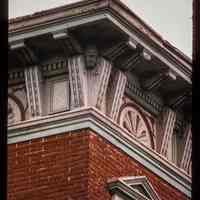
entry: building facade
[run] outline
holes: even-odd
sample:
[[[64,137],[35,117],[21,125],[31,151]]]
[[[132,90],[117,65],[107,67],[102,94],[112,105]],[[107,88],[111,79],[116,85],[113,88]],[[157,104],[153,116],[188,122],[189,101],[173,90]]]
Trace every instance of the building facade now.
[[[123,4],[117,0],[88,0],[10,20],[9,25],[9,73],[8,108],[8,200],[47,200],[105,199],[120,200],[130,199],[137,200],[182,200],[191,199],[191,106],[191,77],[192,71],[191,60],[166,41]]]

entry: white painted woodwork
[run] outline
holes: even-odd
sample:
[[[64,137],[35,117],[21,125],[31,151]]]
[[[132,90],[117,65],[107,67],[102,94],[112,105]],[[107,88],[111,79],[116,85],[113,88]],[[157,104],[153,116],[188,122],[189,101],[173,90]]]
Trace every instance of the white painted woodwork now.
[[[181,168],[188,172],[191,170],[189,169],[190,167],[191,158],[192,146],[192,137],[191,128],[191,124],[189,124],[185,131],[184,136],[184,149],[180,165]]]
[[[162,141],[160,149],[160,154],[165,155],[163,156],[167,156],[168,149],[169,147],[170,142],[171,144],[172,137],[174,130],[176,118],[176,113],[172,110],[168,108],[168,109],[165,110],[163,118],[163,134]]]
[[[112,73],[109,83],[109,88],[107,96],[107,112],[109,116],[110,117],[115,121],[117,121],[118,117],[119,109],[122,103],[122,98],[124,94],[126,84],[127,80],[127,78],[121,71],[117,71]]]
[[[41,94],[41,83],[42,79],[41,72],[39,66],[35,66],[31,67],[25,68],[25,80],[27,95],[28,102],[28,106],[31,116],[31,117],[35,117],[43,115],[42,114],[42,108],[41,101],[42,103]]]
[[[96,107],[101,110],[102,109],[107,89],[112,66],[108,61],[103,58],[99,58],[97,65],[94,69],[86,69],[83,57],[80,56],[76,57],[70,58],[68,62],[69,74],[71,93],[71,99],[72,109],[77,107],[86,106],[92,106]]]
[[[82,56],[74,56],[76,57],[69,58],[68,61],[69,78],[70,82],[71,98],[71,107],[72,109],[83,106],[87,105],[86,98],[86,82],[85,71],[84,73],[85,69],[84,61]]]
[[[95,69],[87,71],[87,75],[88,93],[88,105],[90,106],[94,106],[101,110],[102,110],[102,108],[106,93],[111,72],[112,67],[111,63],[104,59],[105,58],[100,58],[98,63]]]
[[[120,117],[120,126],[121,126],[127,130],[139,141],[145,145],[150,148],[152,148],[150,131],[148,128],[146,123],[142,115],[135,109],[133,107],[127,106],[122,111]]]

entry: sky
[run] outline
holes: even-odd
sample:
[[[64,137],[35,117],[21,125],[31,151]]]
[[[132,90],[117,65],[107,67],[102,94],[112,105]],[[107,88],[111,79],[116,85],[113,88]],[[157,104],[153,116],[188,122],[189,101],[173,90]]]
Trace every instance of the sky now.
[[[192,0],[120,0],[124,3],[135,13],[144,21],[163,37],[162,38],[168,41],[173,45],[184,53],[191,58],[192,56]],[[76,2],[81,0],[9,0],[9,18],[13,18],[30,14],[44,10]]]

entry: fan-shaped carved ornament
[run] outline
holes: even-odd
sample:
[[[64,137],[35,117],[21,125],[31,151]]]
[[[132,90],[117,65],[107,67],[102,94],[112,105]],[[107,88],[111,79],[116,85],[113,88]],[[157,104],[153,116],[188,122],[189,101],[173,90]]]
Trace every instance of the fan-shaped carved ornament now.
[[[18,122],[23,120],[22,113],[22,111],[20,107],[17,102],[13,99],[12,98],[8,98],[8,125]]]
[[[150,131],[147,124],[149,122],[146,122],[144,118],[140,113],[139,111],[134,108],[130,106],[126,106],[121,112],[120,119],[120,125],[127,130],[133,135],[142,143],[147,146],[151,148],[153,148]]]

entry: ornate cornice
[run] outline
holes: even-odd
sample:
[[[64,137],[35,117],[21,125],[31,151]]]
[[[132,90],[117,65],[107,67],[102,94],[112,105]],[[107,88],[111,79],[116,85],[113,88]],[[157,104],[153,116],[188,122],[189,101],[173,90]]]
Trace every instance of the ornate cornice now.
[[[31,32],[35,32],[34,36],[51,32],[63,30],[70,27],[79,25],[81,19],[82,23],[87,23],[88,19],[92,17],[92,21],[98,18],[99,15],[109,20],[119,27],[133,39],[145,46],[149,46],[146,50],[159,59],[169,65],[171,69],[182,76],[189,83],[191,83],[191,75],[192,71],[191,64],[191,60],[187,58],[181,53],[176,50],[167,42],[160,36],[151,28],[146,24],[136,15],[122,3],[117,0],[105,0],[101,1],[93,0],[89,0],[80,2],[70,5],[37,13],[33,15],[13,20],[10,20],[9,31],[9,41],[12,42],[21,39],[27,38],[32,36]],[[132,34],[137,35],[137,38]]]

